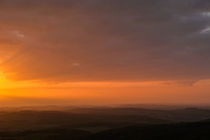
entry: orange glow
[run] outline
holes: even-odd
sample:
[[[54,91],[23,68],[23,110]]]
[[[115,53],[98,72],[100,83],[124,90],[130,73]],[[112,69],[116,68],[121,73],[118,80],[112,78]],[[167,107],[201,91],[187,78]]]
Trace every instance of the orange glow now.
[[[193,85],[186,85],[182,83],[175,81],[161,81],[139,82],[99,82],[69,82],[55,83],[39,81],[13,81],[6,78],[6,74],[1,72],[0,85],[0,95],[1,105],[30,105],[55,104],[59,105],[82,104],[93,104],[97,105],[118,104],[129,104],[133,103],[138,104],[152,103],[165,104],[180,104],[207,103],[209,95],[208,92],[210,89],[210,84],[209,80],[199,81]],[[200,91],[200,95],[196,94]],[[188,100],[188,102],[185,101]]]
[[[0,21],[0,105],[22,105],[57,104],[61,105],[68,104],[139,104],[143,103],[174,104],[201,104],[210,103],[210,66],[208,62],[210,60],[209,49],[209,28],[204,26],[209,24],[209,14],[206,8],[193,11],[192,8],[186,13],[183,7],[190,8],[189,4],[183,3],[184,6],[177,6],[182,3],[163,2],[155,4],[149,2],[125,1],[121,2],[111,1],[107,2],[89,1],[80,2],[76,1],[56,0],[39,1],[33,0],[27,3],[27,0],[19,1],[6,1],[0,2],[1,12]],[[158,10],[161,6],[166,7],[172,7],[172,11],[167,11],[171,9]],[[188,23],[194,25],[188,27]],[[194,5],[194,1],[189,3]],[[175,10],[177,7],[180,11]]]

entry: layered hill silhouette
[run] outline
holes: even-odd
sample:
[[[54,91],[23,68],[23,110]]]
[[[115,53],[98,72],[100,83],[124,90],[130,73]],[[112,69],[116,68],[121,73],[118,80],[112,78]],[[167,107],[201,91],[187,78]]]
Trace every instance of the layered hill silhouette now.
[[[132,108],[77,108],[68,110],[46,111],[21,110],[17,111],[0,111],[0,140],[155,140],[189,140],[200,140],[210,139],[210,110],[206,109],[187,108],[181,109],[154,109]]]

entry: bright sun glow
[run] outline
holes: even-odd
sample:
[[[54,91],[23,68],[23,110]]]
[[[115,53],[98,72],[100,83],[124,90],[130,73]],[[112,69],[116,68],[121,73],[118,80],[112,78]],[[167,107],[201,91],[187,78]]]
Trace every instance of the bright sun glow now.
[[[4,85],[6,81],[6,78],[3,72],[0,72],[0,86],[1,88],[3,83]]]
[[[20,82],[11,80],[7,78],[7,74],[3,72],[0,71],[0,89],[4,89],[15,88],[28,87],[28,86],[32,84],[29,82]]]
[[[6,74],[4,72],[0,72],[0,89],[9,88],[13,87],[15,84],[15,83],[11,81],[6,78]]]

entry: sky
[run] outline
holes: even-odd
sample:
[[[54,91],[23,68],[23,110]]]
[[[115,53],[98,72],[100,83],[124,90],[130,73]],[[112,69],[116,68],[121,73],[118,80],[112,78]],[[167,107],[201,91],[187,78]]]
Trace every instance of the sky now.
[[[209,104],[210,100],[210,0],[204,0],[95,0],[0,0],[0,99],[1,105],[45,105],[50,104],[63,105],[74,104],[79,105],[83,104],[96,105],[121,104]]]

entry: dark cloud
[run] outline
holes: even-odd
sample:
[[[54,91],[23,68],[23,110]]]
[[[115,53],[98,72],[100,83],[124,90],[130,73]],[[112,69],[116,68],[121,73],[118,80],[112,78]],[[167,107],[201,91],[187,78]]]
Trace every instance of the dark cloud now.
[[[15,78],[22,79],[44,79],[60,81],[66,80],[73,81],[100,80],[172,80],[180,79],[196,80],[209,78],[210,71],[210,67],[209,63],[210,59],[210,43],[209,39],[210,35],[210,2],[207,0],[187,0],[183,1],[165,0],[100,0],[88,0],[84,1],[78,0],[2,0],[0,3],[1,12],[0,10],[1,31],[5,36],[0,37],[1,43],[13,47],[9,49],[1,48],[1,52],[10,56],[4,57],[5,61],[2,67],[9,72],[15,73]]]

